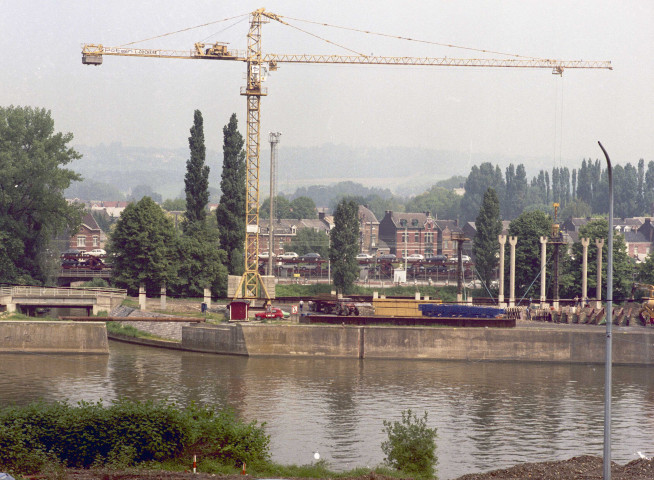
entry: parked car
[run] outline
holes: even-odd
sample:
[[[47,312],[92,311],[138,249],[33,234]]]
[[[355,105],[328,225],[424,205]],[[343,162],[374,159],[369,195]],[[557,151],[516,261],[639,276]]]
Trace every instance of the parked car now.
[[[464,263],[468,263],[471,262],[471,257],[467,255],[462,255],[461,257]],[[458,262],[458,256],[455,256],[450,259],[450,260],[454,262]]]
[[[358,253],[356,257],[357,260],[369,260],[373,258],[373,256],[369,254],[365,253]]]
[[[288,318],[291,314],[279,308],[273,307],[269,311],[265,311],[259,312],[255,314],[255,318],[259,319],[282,318]]]
[[[268,259],[270,255],[269,252],[261,252],[258,257],[262,259]],[[272,256],[274,257],[277,255],[273,253]]]
[[[299,255],[295,252],[286,252],[284,253],[279,255],[278,258],[280,259],[287,260],[298,259],[299,257]]]
[[[397,260],[397,258],[395,254],[383,254],[378,257],[380,261],[381,260],[389,260],[393,261]]]
[[[64,269],[77,268],[78,266],[78,261],[75,259],[63,259],[61,262],[61,267]]]
[[[88,255],[95,256],[102,256],[106,255],[106,251],[104,249],[96,248],[98,249],[94,249],[88,252]]]
[[[421,254],[415,254],[415,253],[406,257],[407,261],[411,262],[416,261],[420,261],[424,260],[424,256]]]
[[[300,257],[300,261],[305,262],[314,262],[322,257],[317,253],[308,253]]]
[[[62,258],[73,259],[77,259],[81,252],[80,250],[76,249],[69,249],[62,253],[61,256]]]
[[[447,256],[445,255],[434,255],[426,258],[427,261],[432,262],[443,262],[447,261]]]

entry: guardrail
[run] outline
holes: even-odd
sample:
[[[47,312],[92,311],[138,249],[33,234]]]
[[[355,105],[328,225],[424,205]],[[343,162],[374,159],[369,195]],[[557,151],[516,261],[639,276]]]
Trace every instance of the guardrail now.
[[[127,292],[125,289],[107,288],[77,288],[47,287],[25,286],[15,286],[11,287],[0,287],[0,293],[7,295],[27,297],[65,298],[68,297],[93,297],[102,296],[115,298],[118,297],[125,297]]]

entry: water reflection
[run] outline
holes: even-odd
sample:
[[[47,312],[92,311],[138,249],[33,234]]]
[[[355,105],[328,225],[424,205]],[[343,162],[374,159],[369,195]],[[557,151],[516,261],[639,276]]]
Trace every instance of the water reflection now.
[[[42,398],[48,400],[111,400],[121,397],[136,399],[166,399],[184,404],[191,401],[218,406],[232,406],[245,420],[265,421],[272,438],[272,457],[281,463],[311,463],[316,450],[337,469],[380,464],[383,458],[381,450],[383,419],[399,419],[401,411],[410,408],[419,414],[428,410],[430,426],[438,427],[439,478],[447,479],[471,472],[512,465],[521,462],[568,458],[582,453],[602,454],[604,370],[598,366],[534,364],[289,358],[246,358],[161,350],[110,342],[110,356],[28,355],[0,355],[0,404],[23,403]],[[623,463],[633,460],[636,450],[652,456],[651,440],[654,436],[654,378],[649,368],[614,367],[613,378],[613,460]]]

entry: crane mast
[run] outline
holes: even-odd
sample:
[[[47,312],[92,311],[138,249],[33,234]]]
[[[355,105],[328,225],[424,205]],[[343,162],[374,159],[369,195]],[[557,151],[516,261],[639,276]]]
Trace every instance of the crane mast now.
[[[286,24],[280,17],[262,8],[251,13],[250,26],[247,36],[247,49],[245,53],[227,49],[226,45],[219,42],[212,44],[196,43],[193,49],[186,50],[149,49],[125,47],[108,47],[101,44],[83,44],[82,49],[82,63],[88,65],[102,65],[104,55],[161,58],[238,61],[247,63],[247,82],[240,92],[247,101],[246,163],[245,271],[234,296],[251,299],[270,298],[258,270],[259,234],[259,199],[260,149],[260,98],[267,95],[267,89],[262,86],[266,66],[275,71],[280,63],[383,65],[485,67],[518,68],[549,68],[555,74],[562,75],[564,69],[612,69],[611,61],[570,61],[530,58],[508,59],[478,59],[435,57],[396,57],[353,55],[262,54],[262,24],[273,20]]]

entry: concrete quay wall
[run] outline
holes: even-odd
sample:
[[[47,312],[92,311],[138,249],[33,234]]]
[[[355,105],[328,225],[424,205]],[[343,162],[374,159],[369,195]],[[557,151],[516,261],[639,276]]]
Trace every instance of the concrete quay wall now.
[[[109,350],[106,327],[104,323],[92,322],[2,321],[0,325],[0,353],[57,353],[108,354]]]
[[[563,363],[604,363],[606,335],[602,328],[581,329],[521,328],[506,329],[398,327],[233,324],[222,326],[192,326],[183,328],[182,347],[188,350],[226,354],[257,356],[308,356],[354,358],[458,360],[479,361],[529,361]],[[636,365],[654,365],[654,333],[643,330],[613,332],[613,364]]]

